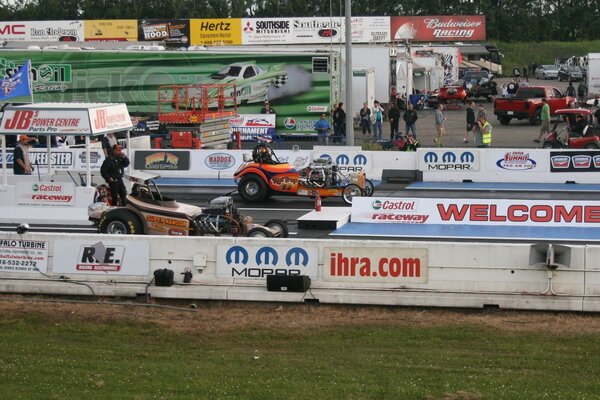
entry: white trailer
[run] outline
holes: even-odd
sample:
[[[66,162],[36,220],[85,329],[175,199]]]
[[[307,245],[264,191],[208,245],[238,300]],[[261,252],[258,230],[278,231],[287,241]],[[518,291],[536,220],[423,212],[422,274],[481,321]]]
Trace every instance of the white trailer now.
[[[589,53],[587,58],[588,60],[587,79],[588,93],[596,95],[600,94],[600,53]]]

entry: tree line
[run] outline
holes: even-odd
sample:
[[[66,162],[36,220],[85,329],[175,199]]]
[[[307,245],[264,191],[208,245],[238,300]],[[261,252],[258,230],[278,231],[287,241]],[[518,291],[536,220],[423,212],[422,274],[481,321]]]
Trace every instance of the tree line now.
[[[600,18],[600,2],[596,0],[531,0],[527,2],[520,0],[412,0],[394,1],[352,0],[351,15],[360,16],[464,15],[486,15],[487,37],[490,41],[498,40],[509,42],[572,41],[600,39],[600,30],[594,29]],[[13,0],[0,0],[0,20],[7,21],[100,19],[161,19],[271,17],[323,17],[344,15],[344,0],[124,0],[24,0],[20,2]]]

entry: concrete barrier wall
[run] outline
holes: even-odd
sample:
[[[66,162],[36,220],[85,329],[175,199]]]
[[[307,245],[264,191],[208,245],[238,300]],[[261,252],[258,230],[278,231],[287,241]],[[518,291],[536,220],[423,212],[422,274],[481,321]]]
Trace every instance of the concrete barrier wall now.
[[[481,307],[488,305],[504,308],[591,311],[600,311],[600,246],[571,245],[562,247],[554,261],[559,265],[553,270],[547,268],[546,245],[434,242],[392,242],[341,240],[312,240],[191,237],[125,236],[50,234],[24,234],[1,232],[0,237],[0,290],[6,293],[33,293],[120,296],[135,296],[147,293],[151,296],[173,298],[266,301],[298,301],[313,299],[328,303],[411,305],[449,307]],[[273,273],[309,275],[312,281],[311,289],[308,293],[274,292],[267,290],[266,275]],[[163,267],[174,271],[175,285],[168,287],[158,287],[151,283],[154,271]],[[185,271],[193,274],[191,283],[183,284]]]

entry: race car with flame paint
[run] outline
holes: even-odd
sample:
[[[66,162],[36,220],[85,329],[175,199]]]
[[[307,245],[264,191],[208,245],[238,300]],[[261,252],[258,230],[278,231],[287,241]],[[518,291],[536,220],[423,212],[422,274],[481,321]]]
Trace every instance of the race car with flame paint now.
[[[104,202],[97,202],[91,205],[88,211],[89,219],[95,223],[100,233],[117,234],[143,234],[185,236],[224,235],[258,237],[288,237],[288,229],[286,223],[280,220],[269,220],[263,225],[255,224],[251,217],[245,216],[233,204],[231,196],[224,196],[213,199],[204,207],[181,203],[173,199],[163,196],[155,182],[156,175],[143,174],[147,176],[133,177],[128,178],[133,184],[131,192],[127,197],[127,205],[123,207],[111,206]]]
[[[299,170],[287,163],[280,162],[270,145],[262,143],[253,149],[252,155],[244,154],[244,162],[233,175],[238,187],[238,194],[247,202],[260,202],[273,195],[295,195],[311,197],[341,197],[347,205],[352,203],[352,198],[358,196],[371,196],[373,192],[373,183],[365,177],[365,173],[361,171],[344,175],[330,158],[314,159],[309,166]]]

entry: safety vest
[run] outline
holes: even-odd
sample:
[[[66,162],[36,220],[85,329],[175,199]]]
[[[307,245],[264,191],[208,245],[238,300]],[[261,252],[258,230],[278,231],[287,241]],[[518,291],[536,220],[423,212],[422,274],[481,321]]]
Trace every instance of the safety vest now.
[[[482,141],[484,145],[488,145],[491,144],[492,138],[492,128],[491,124],[487,121],[483,124],[482,131]]]

